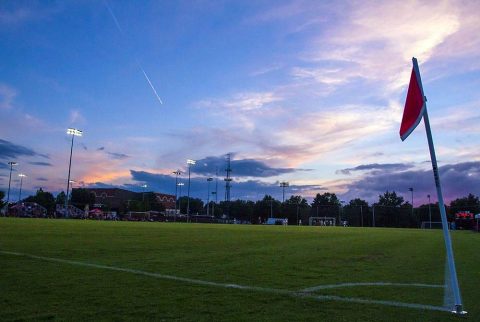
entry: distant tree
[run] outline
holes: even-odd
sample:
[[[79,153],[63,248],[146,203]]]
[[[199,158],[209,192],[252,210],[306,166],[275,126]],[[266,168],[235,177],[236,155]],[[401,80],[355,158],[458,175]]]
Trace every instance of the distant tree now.
[[[344,219],[348,221],[351,226],[371,226],[371,219],[369,206],[368,202],[360,198],[356,198],[349,201],[349,203],[343,207],[343,215]]]
[[[280,201],[275,200],[271,195],[265,195],[263,199],[256,202],[254,208],[254,217],[253,222],[264,222],[270,217],[279,215],[281,205]]]
[[[282,204],[282,212],[288,219],[288,223],[291,225],[296,225],[298,224],[297,220],[301,220],[304,225],[308,222],[308,216],[310,211],[310,207],[306,199],[299,195],[293,195]]]
[[[6,203],[6,202],[3,201],[3,200],[5,197],[5,192],[0,190],[0,208],[3,208]]]
[[[55,208],[55,198],[54,198],[52,193],[45,191],[41,188],[36,191],[36,192],[35,196],[30,196],[23,200],[26,202],[34,202],[46,208],[48,213],[52,214]]]
[[[394,207],[400,207],[404,202],[404,198],[400,196],[397,196],[396,192],[394,191],[391,192],[387,191],[382,195],[379,195],[379,201],[375,204],[379,206]]]
[[[340,214],[340,207],[341,203],[335,193],[326,192],[322,194],[317,193],[311,205],[311,216],[328,217],[334,217],[338,218]]]
[[[379,199],[377,203],[374,204],[375,210],[375,226],[394,227],[409,227],[413,225],[412,222],[415,219],[412,216],[411,205],[407,202],[405,203],[403,197],[397,195],[395,191],[390,192],[386,191],[383,195],[379,195]]]
[[[331,193],[327,192],[322,194],[317,193],[317,194],[312,203],[312,206],[320,205],[321,206],[340,206],[340,201],[336,195],[335,193]]]
[[[85,209],[83,208],[88,204],[91,208],[95,202],[95,194],[91,191],[87,189],[81,188],[75,188],[77,189],[72,189],[71,194],[71,198],[70,200],[71,204],[81,209]]]
[[[233,218],[239,220],[252,222],[254,219],[254,209],[255,203],[252,201],[239,200],[235,200],[230,202],[230,218]]]
[[[479,197],[476,196],[470,193],[468,196],[462,198],[458,198],[452,201],[451,200],[450,207],[452,216],[453,215],[457,212],[460,211],[469,211],[476,214],[480,212],[480,204]]]
[[[61,205],[65,204],[66,195],[64,191],[61,191],[56,197],[56,201],[55,199],[56,204],[63,204]]]
[[[194,198],[190,197],[190,203],[189,205],[190,209],[190,213],[191,215],[200,214],[203,212],[203,202],[202,200],[198,198]],[[182,214],[187,214],[188,198],[187,196],[183,196],[178,199],[180,210]]]

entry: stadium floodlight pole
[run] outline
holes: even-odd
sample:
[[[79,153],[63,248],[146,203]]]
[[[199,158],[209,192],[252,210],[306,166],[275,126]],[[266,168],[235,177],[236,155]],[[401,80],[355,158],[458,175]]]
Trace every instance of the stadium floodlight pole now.
[[[430,194],[427,195],[429,202],[429,224],[431,230],[432,228],[431,212],[431,205],[430,196],[431,198]]]
[[[273,197],[271,197],[270,200],[270,218],[273,218]]]
[[[187,160],[188,170],[188,178],[187,197],[187,222],[189,222],[190,218],[190,192],[191,174],[191,166],[194,165],[195,165],[196,161],[191,159],[189,159]]]
[[[171,172],[176,175],[175,186],[175,211],[174,220],[176,220],[177,210],[177,201],[178,197],[177,193],[178,189],[178,177],[181,173],[180,170],[176,170],[176,171]]]
[[[372,227],[375,227],[375,204],[373,204],[372,207]]]
[[[407,189],[411,192],[412,208],[412,216],[414,215],[414,211],[413,196],[413,191],[414,191],[413,187],[411,187]]]
[[[210,204],[209,206],[210,198],[210,182],[213,181],[213,178],[209,177],[208,179],[207,177],[207,187],[208,185],[207,191],[208,189],[207,196],[207,216],[209,216],[209,212]]]
[[[7,206],[8,208],[9,200],[10,191],[11,181],[11,177],[13,169],[13,165],[14,166],[18,165],[18,163],[13,161],[11,161],[7,163],[10,165],[10,172],[8,188],[7,199]]]
[[[363,207],[364,206],[360,205],[361,222],[361,227],[365,226],[364,225],[363,220]]]
[[[284,203],[285,199],[285,187],[288,187],[289,186],[289,182],[287,182],[283,181],[285,182],[280,182],[280,187],[282,187],[282,194],[283,198],[282,199],[282,203]]]
[[[181,182],[177,184],[180,188],[179,193],[179,199],[181,198],[182,194],[182,186],[184,186],[184,183]],[[179,209],[180,214],[181,212],[181,205],[179,200],[178,204],[179,203],[178,207]]]
[[[22,173],[21,172],[18,176],[20,177],[20,183],[19,194],[18,203],[19,201],[20,203],[22,190],[23,178],[26,177],[26,175]]]
[[[67,183],[67,190],[66,188],[67,193],[65,201],[65,214],[67,217],[69,216],[68,205],[70,182],[71,167],[72,161],[73,149],[74,137],[77,136],[82,136],[83,132],[80,130],[72,128],[68,128],[67,130],[67,134],[72,135],[71,144],[71,145],[68,174]]]
[[[297,225],[299,225],[299,207],[300,199],[298,200],[297,201],[296,217]]]
[[[144,184],[140,187],[144,188],[142,190],[142,198],[143,208],[144,212],[146,212],[145,199],[145,188],[149,187],[146,185],[148,184]]]

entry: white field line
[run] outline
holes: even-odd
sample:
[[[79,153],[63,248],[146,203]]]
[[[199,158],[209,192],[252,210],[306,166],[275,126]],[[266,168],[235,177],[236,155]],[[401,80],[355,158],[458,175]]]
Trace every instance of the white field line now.
[[[178,281],[192,284],[210,286],[222,288],[229,288],[245,290],[296,297],[325,301],[334,301],[355,303],[368,304],[374,304],[397,307],[437,311],[445,311],[450,312],[448,308],[438,306],[418,304],[414,303],[407,303],[392,301],[375,300],[325,295],[314,295],[304,291],[298,292],[286,290],[270,288],[215,282],[169,275],[149,272],[138,270],[85,262],[48,257],[40,256],[24,253],[5,251],[0,250],[0,254],[17,256],[46,261],[73,265],[128,273],[156,278],[160,279]]]
[[[345,283],[325,285],[321,285],[303,289],[301,292],[314,292],[320,290],[339,288],[349,287],[366,286],[388,286],[409,287],[432,288],[444,288],[444,285],[427,284],[417,283],[402,283],[380,282],[361,282],[357,283]]]

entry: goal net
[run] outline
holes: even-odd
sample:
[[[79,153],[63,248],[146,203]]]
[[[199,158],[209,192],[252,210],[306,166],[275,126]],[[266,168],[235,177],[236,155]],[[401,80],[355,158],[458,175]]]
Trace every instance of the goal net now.
[[[423,221],[421,224],[421,229],[442,229],[442,222],[435,222],[427,221]]]
[[[309,220],[309,225],[312,226],[336,226],[336,218],[334,217],[310,217]]]

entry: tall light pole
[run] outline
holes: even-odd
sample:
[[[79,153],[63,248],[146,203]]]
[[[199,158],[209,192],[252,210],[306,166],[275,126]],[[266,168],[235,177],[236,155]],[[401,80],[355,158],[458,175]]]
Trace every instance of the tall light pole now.
[[[182,186],[184,186],[184,183],[181,182],[176,185],[180,187],[179,194],[179,199],[181,198],[182,194]],[[181,208],[180,201],[178,207],[179,207],[179,211],[181,214]]]
[[[175,214],[174,218],[176,218],[177,212],[177,202],[178,194],[177,196],[178,184],[178,177],[181,173],[180,170],[175,171],[171,172],[176,175],[175,186]]]
[[[73,149],[74,137],[77,136],[82,136],[83,132],[82,131],[77,129],[76,129],[71,128],[67,129],[67,134],[72,135],[71,146],[68,174],[67,183],[67,193],[65,203],[65,214],[68,218],[69,215],[68,206],[69,195],[70,183],[70,178],[71,168]]]
[[[271,197],[270,200],[270,218],[273,218],[273,197]]]
[[[432,227],[431,212],[431,203],[430,198],[431,198],[430,194],[427,195],[429,202],[429,224],[431,230]]]
[[[213,181],[213,178],[209,177],[208,179],[207,177],[207,187],[208,185],[207,191],[208,189],[207,196],[207,216],[209,216],[209,212],[210,204],[209,206],[210,198],[210,182]]]
[[[11,179],[12,172],[13,170],[13,166],[15,166],[19,164],[16,162],[11,161],[7,163],[10,165],[10,166],[9,184],[8,185],[7,202],[7,213],[8,211],[9,197],[10,193]]]
[[[412,208],[412,216],[414,215],[414,211],[413,196],[413,189],[414,191],[413,187],[411,187],[407,189],[411,192]]]
[[[189,222],[190,216],[190,206],[189,208],[190,200],[190,191],[191,173],[191,166],[194,165],[195,165],[196,161],[194,160],[189,159],[187,160],[188,172],[188,178],[187,197],[187,222]]]
[[[297,201],[296,217],[296,220],[298,226],[299,224],[299,211],[300,197]]]
[[[18,176],[20,177],[20,185],[19,194],[18,203],[19,201],[20,203],[22,190],[23,178],[26,177],[26,175],[22,173],[21,172]]]
[[[280,182],[280,187],[282,187],[282,194],[283,198],[282,199],[282,203],[284,203],[285,199],[285,187],[288,187],[289,185],[289,183],[284,181],[285,182]]]
[[[144,213],[146,211],[145,200],[145,188],[149,187],[146,185],[148,184],[144,184],[140,187],[144,188],[142,190],[142,199]]]

